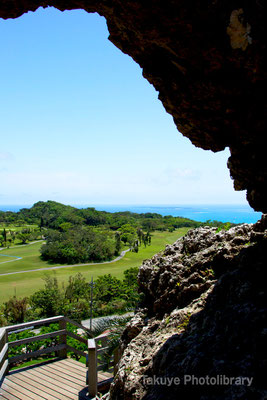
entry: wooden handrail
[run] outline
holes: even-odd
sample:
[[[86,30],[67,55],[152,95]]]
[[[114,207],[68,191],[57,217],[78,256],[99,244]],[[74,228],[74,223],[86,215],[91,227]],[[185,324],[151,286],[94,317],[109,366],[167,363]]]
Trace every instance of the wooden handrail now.
[[[95,397],[97,393],[97,385],[98,381],[97,370],[97,348],[96,344],[95,339],[89,339],[88,342],[88,388],[89,396]]]
[[[3,329],[0,329],[0,383],[8,370],[8,336],[6,331],[5,328],[1,328]]]
[[[10,364],[30,358],[34,358],[44,354],[55,352],[62,358],[67,357],[67,350],[73,351],[80,355],[86,356],[86,353],[76,349],[67,345],[67,335],[87,345],[87,339],[83,338],[76,334],[67,330],[67,323],[83,328],[81,325],[61,315],[59,316],[42,319],[0,328],[0,379],[4,378]],[[55,337],[59,337],[59,344],[35,351],[19,354],[13,357],[8,357],[8,349],[13,347],[35,342]],[[60,329],[55,331],[30,337],[8,342],[8,336],[17,331],[32,329],[38,326],[49,325],[47,324],[59,323]]]
[[[98,372],[104,366],[98,362],[97,356],[107,350],[107,341],[109,333],[103,334],[91,339],[86,339],[74,333],[67,330],[67,323],[71,324],[83,330],[91,335],[91,333],[89,329],[70,319],[61,315],[59,316],[24,323],[0,328],[0,382],[8,371],[10,364],[30,358],[38,357],[44,354],[48,354],[53,352],[57,353],[59,357],[63,358],[67,357],[67,351],[71,351],[81,356],[87,356],[85,352],[77,349],[67,344],[67,336],[71,337],[83,343],[88,345],[88,386],[90,396],[96,396],[97,392]],[[34,351],[17,355],[12,357],[8,355],[9,348],[35,342],[55,337],[59,337],[59,344]],[[59,322],[59,330],[56,331],[8,342],[8,336],[15,331],[24,330],[40,326]],[[115,355],[113,363],[112,361],[110,365],[116,366],[118,359]]]
[[[97,392],[98,372],[99,371],[103,370],[103,367],[107,365],[103,364],[101,360],[98,360],[98,355],[105,352],[108,348],[107,345],[107,341],[110,333],[106,333],[98,336],[92,339],[88,340],[88,389],[90,396],[95,397]],[[115,351],[110,363],[110,367],[107,372],[113,372],[114,376],[117,371],[117,365],[119,361],[119,355],[120,357],[119,350]],[[101,341],[101,344],[97,343]]]
[[[92,336],[91,331],[86,327],[82,325],[77,322],[72,320],[67,317],[64,317],[65,321],[79,328],[80,329],[84,330],[86,332],[91,336]]]
[[[5,327],[4,329],[9,333],[16,330],[25,329],[37,326],[55,323],[60,321],[61,320],[65,319],[65,317],[63,316],[55,316],[57,317],[52,317],[40,320],[33,321],[25,323],[18,324]]]
[[[82,343],[87,344],[87,339],[84,338],[72,332],[68,331],[66,331],[67,336],[74,338],[76,340],[80,341]]]
[[[57,336],[66,335],[67,333],[67,331],[63,329],[64,330],[59,330],[54,332],[50,332],[45,334],[40,335],[22,339],[10,342],[8,344],[9,347],[19,346],[25,344],[34,342],[42,340],[49,338],[52,338]]]
[[[58,345],[42,349],[28,353],[21,354],[13,357],[9,358],[9,363],[12,363],[25,360],[29,358],[39,357],[40,356],[44,354],[47,354],[60,351],[65,349],[66,347],[66,345],[64,344],[60,344]]]
[[[66,349],[78,355],[86,358],[87,356],[87,354],[86,353],[71,346],[67,344]]]
[[[4,338],[6,334],[6,332],[5,328],[0,328],[0,352],[2,347],[1,344],[1,343]]]
[[[0,353],[0,368],[1,370],[2,366],[4,363],[6,359],[6,356],[8,352],[8,344],[6,343],[2,348],[2,349]]]
[[[66,329],[67,327],[67,323],[65,319],[65,318],[59,321],[59,326],[60,330],[64,330],[65,332],[64,334],[59,336],[59,343],[64,346],[59,352],[58,355],[61,358],[67,358],[67,333]]]
[[[110,333],[104,333],[106,334],[102,334],[98,336],[94,337],[95,341],[97,341],[102,340],[100,341],[105,340],[108,338],[109,334]]]

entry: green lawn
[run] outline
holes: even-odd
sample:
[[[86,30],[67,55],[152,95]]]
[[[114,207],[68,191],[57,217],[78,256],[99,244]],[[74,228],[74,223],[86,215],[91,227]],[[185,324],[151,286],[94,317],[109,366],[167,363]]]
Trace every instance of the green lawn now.
[[[15,224],[9,224],[9,225],[2,223],[0,223],[0,235],[3,234],[3,230],[5,229],[6,230],[7,238],[7,244],[9,244],[11,246],[21,244],[21,239],[18,238],[17,235],[19,233],[23,230],[28,229],[32,232],[39,229],[38,225],[34,224],[30,225],[25,224],[20,226],[18,226]],[[10,242],[8,241],[13,238],[12,237],[10,233],[11,231],[16,233],[15,240]],[[39,234],[40,235],[41,235],[40,231]]]
[[[49,267],[58,265],[60,264],[54,264],[52,265],[47,262],[40,259],[40,248],[45,241],[41,241],[38,243],[30,244],[23,246],[17,246],[13,248],[6,249],[0,250],[0,274],[11,272],[15,272],[17,271],[35,269]],[[21,257],[23,259],[12,262],[6,263],[2,263],[10,258],[2,257],[4,255]]]
[[[139,267],[144,259],[150,258],[164,248],[166,244],[172,243],[187,232],[189,228],[180,228],[173,232],[153,232],[152,241],[151,245],[145,248],[142,246],[138,253],[128,252],[124,258],[115,263],[98,265],[71,267],[61,269],[54,271],[40,271],[3,276],[0,276],[0,303],[7,300],[11,296],[15,294],[19,297],[22,296],[29,296],[44,285],[43,277],[47,274],[56,273],[59,282],[66,282],[69,276],[81,272],[89,280],[92,276],[95,278],[101,275],[110,273],[118,278],[122,278],[124,270],[135,266]],[[40,260],[38,251],[40,243],[19,248],[17,253],[14,249],[9,249],[11,255],[21,256],[25,258],[21,260],[0,265],[0,273],[6,272],[17,271],[19,267],[23,270],[53,266]],[[6,249],[2,254],[8,254]],[[23,263],[23,267],[20,267],[19,263]]]
[[[6,264],[7,262],[9,263],[13,261],[16,261],[18,258],[14,256],[2,254],[1,250],[0,252],[0,274],[1,272],[1,266],[2,264]]]
[[[7,225],[7,224],[0,223],[0,231],[4,229],[6,229],[7,232],[10,231],[20,232],[21,231],[24,229],[28,229],[28,228],[32,230],[35,229],[39,228],[38,225],[34,224],[26,224],[19,226],[18,226],[15,224],[11,224]]]

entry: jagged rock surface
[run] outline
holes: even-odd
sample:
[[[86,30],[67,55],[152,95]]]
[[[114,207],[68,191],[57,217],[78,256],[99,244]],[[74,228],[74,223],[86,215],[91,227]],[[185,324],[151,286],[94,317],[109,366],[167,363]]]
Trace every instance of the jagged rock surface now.
[[[267,219],[264,215],[261,221],[253,225],[244,224],[226,231],[216,232],[216,228],[205,227],[189,231],[187,235],[172,245],[166,247],[165,251],[144,262],[139,271],[139,287],[144,296],[141,308],[128,325],[122,337],[123,354],[115,380],[110,393],[110,400],[129,400],[184,399],[189,398],[202,400],[229,399],[264,399],[267,394],[265,377],[266,363],[264,356],[264,344],[267,336],[266,321],[266,284],[264,276],[266,265],[265,251],[267,243]],[[194,375],[199,377],[223,375],[230,377],[253,377],[252,386],[240,385],[212,385],[196,386],[183,383],[184,375]],[[153,377],[179,377],[182,383],[176,386],[158,385],[151,386],[144,381],[144,376]]]
[[[159,93],[159,97],[168,113],[172,115],[175,123],[182,134],[188,137],[196,146],[217,152],[229,146],[231,154],[228,165],[236,190],[247,190],[248,201],[256,210],[267,212],[267,197],[266,193],[267,168],[265,160],[266,144],[266,36],[266,6],[263,0],[235,0],[231,1],[219,0],[214,1],[192,0],[165,1],[159,0],[134,1],[116,0],[1,0],[0,5],[0,18],[14,18],[30,10],[34,11],[40,6],[53,6],[61,10],[81,8],[89,12],[97,12],[106,18],[110,34],[110,40],[125,53],[129,54],[141,67],[144,75]]]

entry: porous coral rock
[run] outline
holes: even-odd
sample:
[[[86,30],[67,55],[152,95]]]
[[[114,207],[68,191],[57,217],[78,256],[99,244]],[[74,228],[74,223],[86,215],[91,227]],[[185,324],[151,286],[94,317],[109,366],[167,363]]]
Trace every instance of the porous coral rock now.
[[[122,339],[123,355],[119,365],[119,371],[111,388],[110,400],[146,400],[187,398],[212,400],[239,399],[265,399],[266,389],[264,371],[266,364],[263,352],[264,341],[267,335],[265,327],[266,317],[266,288],[264,274],[266,265],[265,250],[267,242],[266,232],[267,224],[267,216],[263,216],[257,224],[246,224],[218,232],[213,228],[200,228],[189,231],[187,235],[171,246],[167,246],[164,254],[159,254],[144,262],[139,271],[139,286],[144,298],[141,307],[133,320],[129,322]],[[253,377],[253,385],[209,385],[197,386],[184,383],[184,376],[213,377],[219,376],[234,377]],[[148,377],[179,378],[181,383],[177,385],[156,384],[152,385],[148,383]]]

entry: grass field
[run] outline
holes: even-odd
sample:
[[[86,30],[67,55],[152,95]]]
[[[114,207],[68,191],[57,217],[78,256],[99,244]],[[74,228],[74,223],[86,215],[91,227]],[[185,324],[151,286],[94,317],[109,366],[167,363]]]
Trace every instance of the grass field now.
[[[14,256],[1,254],[1,250],[0,252],[0,274],[1,272],[1,265],[3,264],[10,263],[10,262],[18,260],[18,257]]]
[[[152,241],[151,245],[145,248],[142,246],[138,253],[128,252],[124,258],[114,263],[98,265],[72,267],[64,268],[54,271],[38,271],[4,276],[0,276],[0,304],[15,294],[19,297],[25,296],[29,296],[44,285],[43,279],[45,275],[55,273],[60,282],[66,282],[70,276],[80,272],[89,280],[93,275],[94,279],[98,276],[110,273],[119,278],[123,278],[123,271],[131,267],[139,267],[144,259],[150,258],[164,248],[166,244],[172,243],[187,232],[189,228],[181,228],[171,232],[153,232]],[[0,253],[19,256],[24,259],[4,264],[0,264],[0,273],[37,268],[50,267],[55,266],[55,264],[52,265],[39,259],[39,251],[40,243],[36,244],[2,251]]]
[[[22,241],[20,237],[19,239],[19,233],[20,233],[24,230],[30,230],[37,237],[41,238],[41,233],[38,227],[39,226],[35,224],[29,225],[25,224],[20,226],[18,226],[15,224],[9,224],[9,225],[2,223],[0,223],[0,235],[4,236],[3,235],[4,228],[6,231],[7,239],[7,243],[9,246],[13,246],[18,244],[22,244]],[[11,234],[15,234],[14,238]],[[1,243],[0,248],[2,244],[3,246],[3,243]],[[38,233],[35,232],[37,231]]]
[[[25,224],[20,226],[18,226],[14,224],[6,224],[0,223],[0,231],[4,229],[6,229],[7,233],[9,231],[21,232],[23,229],[27,229],[28,228],[32,230],[38,228],[38,225],[34,224],[29,225]]]
[[[40,248],[45,241],[40,241],[40,242],[32,244],[18,246],[8,249],[4,249],[0,251],[0,274],[19,271],[24,270],[34,269],[55,266],[60,264],[54,264],[52,265],[47,262],[40,259]],[[22,259],[17,261],[5,263],[3,262],[8,260],[8,258],[5,258],[4,255],[11,256],[15,256],[22,257]]]

